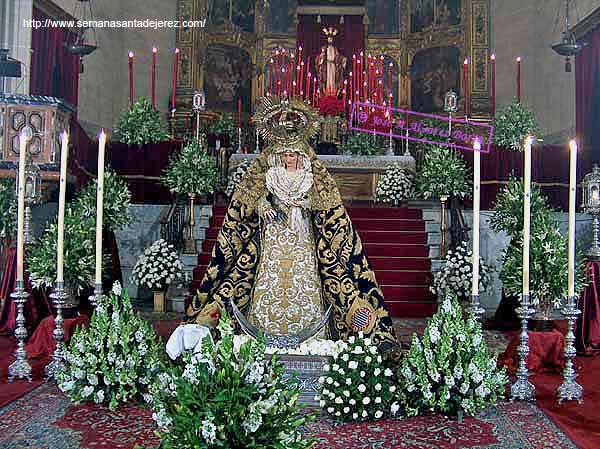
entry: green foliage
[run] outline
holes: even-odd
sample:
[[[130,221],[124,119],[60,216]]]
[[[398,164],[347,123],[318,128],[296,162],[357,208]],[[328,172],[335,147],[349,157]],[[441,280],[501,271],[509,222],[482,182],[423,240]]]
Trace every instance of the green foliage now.
[[[555,307],[560,307],[562,299],[566,293],[567,281],[568,248],[567,237],[562,234],[557,220],[545,197],[536,186],[531,188],[530,277],[530,296],[533,304],[548,303]],[[523,214],[524,185],[521,179],[511,178],[505,188],[498,194],[493,214],[490,220],[490,228],[497,232],[506,231],[511,240],[506,252],[500,276],[505,292],[510,295],[519,296],[522,292]],[[576,290],[580,292],[584,284],[585,276],[583,264],[579,263],[576,269]],[[582,261],[582,256],[578,254],[578,259]]]
[[[218,182],[218,171],[213,158],[207,154],[206,150],[197,141],[193,141],[184,146],[181,151],[170,163],[161,179],[162,183],[167,187],[180,194],[205,194],[214,192],[214,189]]]
[[[65,210],[64,227],[64,281],[78,292],[88,286],[93,284],[94,279],[95,259],[94,243],[95,235],[95,215],[83,215],[81,211],[70,207]],[[27,247],[27,263],[32,283],[35,288],[45,288],[53,286],[56,279],[57,247],[58,232],[57,227],[57,220],[56,218],[47,225],[40,238],[31,246]]]
[[[147,394],[150,385],[154,383],[160,361],[160,349],[157,343],[159,340],[150,324],[134,311],[127,290],[121,290],[120,284],[116,283],[110,295],[101,297],[92,317],[90,327],[77,329],[68,346],[66,357],[66,370],[59,372],[58,381],[59,388],[75,403],[90,402],[107,403],[111,409],[115,409],[117,405]]]
[[[514,177],[511,177],[508,183],[498,195],[497,195],[492,217],[490,219],[490,228],[496,232],[507,232],[511,239],[519,237],[523,231],[524,191],[524,185],[522,180]],[[534,211],[531,216],[531,227],[532,233],[536,233],[539,226],[551,219],[552,210],[548,204],[547,198],[543,196],[538,186],[532,185],[530,198],[531,204],[531,211]]]
[[[115,136],[116,141],[131,145],[134,144],[142,144],[157,143],[166,140],[169,136],[162,119],[160,112],[155,109],[147,98],[142,97],[132,105],[132,107],[122,113],[115,127]]]
[[[393,372],[389,367],[385,367],[382,357],[378,349],[369,338],[364,338],[362,332],[357,337],[350,336],[348,343],[339,353],[334,356],[332,363],[324,366],[323,375],[319,380],[321,387],[318,397],[319,405],[336,420],[343,421],[363,421],[383,418],[396,415],[399,410],[397,399],[397,388],[393,379]]]
[[[126,181],[111,171],[105,172],[104,185],[103,216],[103,227],[113,231],[117,231],[126,227],[132,222],[132,218],[129,208],[131,199],[131,195]],[[97,180],[95,179],[89,183],[80,191],[74,208],[80,211],[82,215],[95,217],[97,213],[96,205],[97,203]]]
[[[438,199],[444,195],[462,197],[468,196],[470,189],[467,179],[467,167],[463,158],[459,152],[448,147],[438,146],[430,146],[428,151],[425,155],[423,163],[417,173],[416,184],[417,193],[424,199]]]
[[[265,344],[263,339],[247,341],[237,348],[234,341],[233,326],[229,317],[223,313],[217,328],[222,338],[214,344],[207,338],[203,339],[202,351],[194,355],[188,352],[183,354],[183,366],[165,367],[165,372],[160,374],[157,383],[152,386],[150,400],[164,449],[212,448],[233,449],[251,448],[272,449],[304,449],[312,446],[313,442],[302,439],[300,428],[314,416],[301,414],[297,405],[298,391],[290,388],[288,381],[284,380],[285,367],[273,358],[265,363]]]
[[[530,242],[530,296],[532,305],[541,305],[547,307],[560,308],[567,294],[568,278],[568,237],[561,234],[557,220],[553,218],[539,224],[535,232],[531,233]],[[500,276],[505,291],[508,295],[519,297],[522,291],[523,241],[522,235],[512,240],[507,250]],[[576,255],[580,263],[576,263],[575,290],[576,294],[581,292],[585,284],[585,266],[582,262],[583,258],[581,254]]]
[[[534,114],[522,103],[513,100],[511,104],[498,112],[496,116],[494,126],[493,143],[501,147],[521,151],[526,137],[530,135],[539,137],[541,133],[540,129]]]
[[[237,148],[238,144],[238,135],[237,126],[232,115],[225,112],[220,114],[217,120],[209,126],[208,133],[217,135],[222,134],[229,136],[230,144],[233,148]]]
[[[455,415],[473,415],[478,411],[496,403],[503,395],[508,379],[503,369],[498,369],[496,358],[491,356],[484,340],[481,327],[471,314],[465,321],[458,300],[447,295],[438,312],[429,320],[421,340],[415,333],[409,353],[402,361],[399,373],[401,398],[408,415],[413,416],[427,412],[438,412]]]
[[[348,135],[345,143],[343,149],[344,154],[349,154],[355,156],[370,156],[384,154],[384,146],[383,139],[381,136],[363,132],[356,132],[356,133]]]
[[[11,239],[16,235],[17,219],[17,210],[16,189],[15,180],[11,178],[2,178],[0,181],[0,239]]]

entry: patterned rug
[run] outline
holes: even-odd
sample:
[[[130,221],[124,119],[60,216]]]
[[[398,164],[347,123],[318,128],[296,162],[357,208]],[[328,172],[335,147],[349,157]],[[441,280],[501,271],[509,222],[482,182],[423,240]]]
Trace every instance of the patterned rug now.
[[[482,448],[505,449],[562,449],[576,449],[575,445],[533,404],[523,403],[505,403],[474,418],[466,418],[462,423],[437,415],[432,415],[400,420],[387,420],[371,423],[337,425],[325,417],[310,425],[306,433],[320,440],[314,449],[441,449]],[[154,424],[149,410],[135,405],[127,405],[113,412],[104,407],[93,405],[74,405],[52,384],[44,383],[37,389],[0,410],[0,449],[133,449],[136,444],[149,448],[156,447],[159,443],[154,434]]]

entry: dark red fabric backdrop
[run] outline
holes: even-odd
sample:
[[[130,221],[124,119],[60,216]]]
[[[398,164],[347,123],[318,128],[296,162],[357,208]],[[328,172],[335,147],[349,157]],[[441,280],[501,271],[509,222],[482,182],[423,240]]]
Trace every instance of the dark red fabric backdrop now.
[[[320,52],[320,47],[327,45],[327,38],[321,30],[326,27],[334,27],[339,31],[338,35],[334,38],[334,44],[343,55],[347,57],[346,74],[352,69],[352,54],[358,54],[364,50],[364,33],[363,16],[356,15],[344,16],[344,23],[340,24],[340,15],[321,15],[321,22],[318,24],[316,15],[298,15],[297,44],[303,46],[303,60],[310,56],[310,69],[311,73],[315,74],[315,58]]]
[[[76,107],[78,101],[79,57],[70,54],[64,45],[67,38],[67,28],[41,27],[32,30],[32,51],[30,73],[30,93],[36,95],[45,95],[59,97]],[[41,21],[52,19],[34,6],[33,11],[33,19]]]
[[[588,45],[576,56],[576,121],[577,135],[583,144],[585,149],[590,151],[593,162],[600,162],[600,47],[600,27],[585,36],[584,40]]]

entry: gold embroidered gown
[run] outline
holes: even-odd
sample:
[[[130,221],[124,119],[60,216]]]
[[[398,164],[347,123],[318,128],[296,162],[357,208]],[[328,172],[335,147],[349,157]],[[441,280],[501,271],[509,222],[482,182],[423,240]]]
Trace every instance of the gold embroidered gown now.
[[[312,175],[303,169],[291,173],[280,166],[269,170],[267,174],[267,186],[272,201],[268,200],[266,195],[261,198],[259,205],[259,216],[261,216],[261,252],[248,319],[271,334],[282,335],[297,333],[318,321],[324,314],[321,285],[316,256],[315,241],[308,210],[310,205],[307,198],[302,198],[312,185]],[[276,213],[276,218],[272,220],[264,219],[264,212],[270,208]],[[294,197],[304,207],[294,207],[290,202]]]

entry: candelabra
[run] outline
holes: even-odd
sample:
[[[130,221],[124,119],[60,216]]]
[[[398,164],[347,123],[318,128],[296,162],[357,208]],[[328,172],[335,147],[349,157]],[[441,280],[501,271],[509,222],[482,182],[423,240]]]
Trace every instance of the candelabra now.
[[[517,313],[522,323],[520,338],[520,344],[517,351],[519,358],[519,366],[517,372],[517,380],[511,387],[511,400],[525,400],[530,401],[535,398],[535,386],[529,380],[529,372],[526,365],[529,351],[528,322],[535,310],[530,305],[530,296],[527,294],[522,296],[521,306],[516,309]]]
[[[481,323],[485,312],[485,310],[481,305],[480,301],[480,297],[477,293],[477,295],[472,295],[471,298],[471,309],[474,316],[477,321]]]
[[[194,193],[189,195],[190,207],[190,211],[188,227],[188,236],[184,243],[184,254],[197,254],[196,243],[194,236],[195,219],[194,210],[194,203],[195,197]]]
[[[27,335],[27,331],[25,327],[24,305],[29,295],[25,290],[23,281],[21,280],[16,282],[16,286],[15,290],[10,296],[16,304],[17,310],[15,336],[17,340],[17,348],[15,352],[15,361],[9,367],[8,381],[11,382],[15,379],[23,379],[32,380],[32,369],[27,360],[27,354],[25,348],[25,340]]]
[[[56,312],[55,320],[55,327],[53,333],[56,346],[52,356],[51,362],[46,366],[45,371],[46,377],[49,379],[56,379],[58,373],[64,370],[65,364],[65,353],[63,340],[64,340],[63,316],[62,312],[67,296],[64,286],[64,282],[56,280],[54,292],[50,295]]]
[[[557,392],[559,405],[564,400],[576,400],[580,403],[582,403],[583,388],[575,380],[577,376],[573,364],[573,359],[576,355],[576,350],[574,344],[575,340],[574,327],[576,319],[582,313],[577,306],[577,296],[569,296],[566,305],[562,310],[562,314],[567,318],[568,326],[568,330],[565,337],[566,343],[564,351],[566,363],[563,372],[563,383],[558,387]]]
[[[447,230],[446,203],[448,199],[447,195],[440,196],[441,210],[440,230],[441,234],[440,247],[440,258],[445,258],[448,248],[447,235]]]
[[[90,295],[88,299],[91,305],[95,308],[98,304],[99,299],[102,295],[102,283],[97,283],[95,284],[94,293]]]

